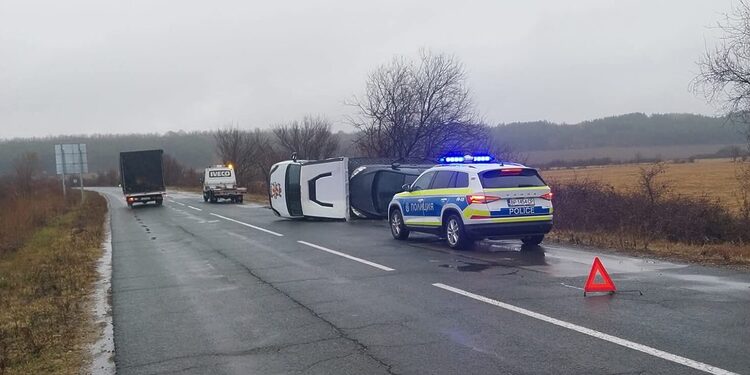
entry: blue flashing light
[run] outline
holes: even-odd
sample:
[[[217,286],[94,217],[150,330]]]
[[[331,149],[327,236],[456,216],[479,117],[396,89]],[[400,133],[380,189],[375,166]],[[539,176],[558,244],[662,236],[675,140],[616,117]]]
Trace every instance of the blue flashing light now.
[[[445,164],[460,163],[488,163],[493,161],[494,157],[490,155],[467,155],[463,156],[443,156],[438,159],[439,163]]]

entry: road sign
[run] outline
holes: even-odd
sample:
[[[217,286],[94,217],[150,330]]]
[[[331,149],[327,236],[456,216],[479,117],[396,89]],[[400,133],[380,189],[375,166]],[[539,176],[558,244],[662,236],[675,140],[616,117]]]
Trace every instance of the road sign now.
[[[56,144],[55,147],[56,169],[56,173],[61,175],[68,174],[79,174],[88,173],[87,155],[86,144]]]
[[[584,288],[584,295],[588,292],[608,292],[612,293],[616,291],[615,285],[598,257],[595,257],[592,267]],[[596,277],[597,273],[602,277],[603,281],[602,283],[596,282]]]
[[[61,177],[63,192],[66,196],[65,174],[79,174],[79,184],[81,192],[81,200],[82,202],[84,197],[83,190],[83,174],[88,172],[86,144],[55,144],[56,171]]]

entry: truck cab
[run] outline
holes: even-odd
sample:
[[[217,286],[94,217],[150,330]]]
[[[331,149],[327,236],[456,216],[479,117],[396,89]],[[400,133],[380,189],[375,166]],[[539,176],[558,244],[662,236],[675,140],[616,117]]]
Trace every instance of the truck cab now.
[[[219,199],[229,200],[236,203],[242,203],[247,190],[245,187],[237,187],[235,171],[231,165],[216,165],[211,167],[205,168],[202,179],[203,191],[203,197],[205,202],[217,203]]]

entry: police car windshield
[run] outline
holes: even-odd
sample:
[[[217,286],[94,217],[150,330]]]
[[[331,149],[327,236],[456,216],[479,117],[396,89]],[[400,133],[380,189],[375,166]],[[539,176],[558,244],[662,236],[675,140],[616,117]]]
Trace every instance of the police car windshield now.
[[[529,187],[537,187],[546,186],[545,183],[534,169],[523,169],[519,172],[504,172],[498,169],[486,171],[479,174],[481,183],[484,188],[506,188]]]

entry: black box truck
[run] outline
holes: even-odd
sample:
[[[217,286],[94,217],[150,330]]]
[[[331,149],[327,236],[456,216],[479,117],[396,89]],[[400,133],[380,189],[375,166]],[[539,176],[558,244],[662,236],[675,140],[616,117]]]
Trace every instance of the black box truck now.
[[[139,151],[120,152],[120,159],[121,186],[128,206],[132,207],[135,203],[146,204],[153,201],[158,206],[162,205],[165,192],[162,164],[162,160],[163,150],[145,150]]]

